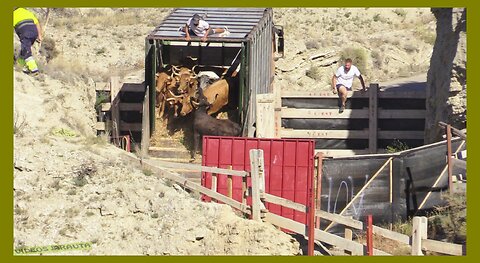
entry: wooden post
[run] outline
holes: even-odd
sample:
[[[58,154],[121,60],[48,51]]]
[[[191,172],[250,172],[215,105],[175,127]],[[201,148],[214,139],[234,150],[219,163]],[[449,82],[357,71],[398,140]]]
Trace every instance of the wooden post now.
[[[412,238],[412,242],[411,251],[412,255],[419,255],[423,256],[424,255],[422,251],[422,239],[427,239],[427,218],[425,217],[414,217],[413,219]]]
[[[250,152],[251,172],[252,194],[252,219],[257,221],[261,221],[261,210],[260,187],[260,181],[259,160],[260,150],[255,149],[251,149]],[[262,154],[263,156],[263,152],[262,150]]]
[[[354,240],[353,239],[353,232],[352,228],[351,228],[347,226],[345,226],[344,237],[346,239],[350,241]],[[352,251],[344,250],[345,253],[351,255],[352,253]],[[352,218],[352,216],[348,216],[348,218]]]
[[[144,98],[142,113],[142,127],[141,148],[141,156],[143,157],[147,157],[148,155],[148,150],[150,142],[150,116],[149,95],[149,91],[150,87],[148,86],[147,85],[146,92]]]
[[[120,77],[116,76],[112,76],[110,79],[110,87],[111,105],[112,127],[112,137],[114,138],[114,142],[117,146],[119,143],[119,138],[121,129],[120,124],[120,112],[119,110],[120,98],[118,94],[121,88],[120,83]]]
[[[211,179],[212,178],[211,190],[217,192],[217,175],[216,173],[212,173]]]
[[[372,153],[376,153],[377,151],[377,138],[378,128],[377,124],[378,118],[378,84],[370,84],[369,91],[368,90],[369,96],[369,152]]]
[[[247,184],[247,177],[245,176],[243,177],[242,178],[242,204],[245,204],[246,206],[247,202],[248,191]]]
[[[274,94],[271,93],[267,94],[257,94],[256,98],[257,102],[256,111],[256,138],[271,138],[275,137],[275,121],[274,98]]]
[[[232,175],[227,175],[227,187],[228,191],[227,192],[227,196],[230,198],[232,198],[233,194],[233,188]]]
[[[452,170],[452,147],[451,140],[452,138],[451,125],[447,125],[446,127],[447,147],[447,158],[448,174],[448,178],[449,194],[451,194],[453,193],[453,189]]]
[[[366,237],[367,249],[367,255],[369,256],[373,256],[373,220],[372,215],[368,215],[367,218],[367,233]]]
[[[280,138],[281,122],[281,113],[282,103],[281,90],[278,86],[274,88],[274,136],[276,138]]]

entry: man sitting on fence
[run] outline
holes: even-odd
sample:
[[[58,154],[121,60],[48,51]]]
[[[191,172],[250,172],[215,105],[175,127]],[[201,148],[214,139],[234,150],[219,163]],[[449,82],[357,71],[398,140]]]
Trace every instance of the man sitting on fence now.
[[[352,90],[353,78],[358,77],[362,85],[363,91],[366,91],[366,87],[362,76],[360,72],[356,66],[352,65],[352,60],[349,58],[347,58],[344,63],[344,65],[339,67],[335,73],[332,78],[332,88],[335,95],[338,91],[338,95],[341,101],[341,104],[339,109],[339,113],[342,113],[344,111],[347,98],[347,92]]]
[[[207,22],[198,14],[194,14],[187,22],[183,29],[186,35],[185,39],[188,41],[192,40],[191,39],[190,35],[194,35],[197,36],[202,37],[201,40],[205,42],[207,39],[208,35],[215,34],[229,34],[228,29],[227,27],[221,28],[211,28],[208,22]]]

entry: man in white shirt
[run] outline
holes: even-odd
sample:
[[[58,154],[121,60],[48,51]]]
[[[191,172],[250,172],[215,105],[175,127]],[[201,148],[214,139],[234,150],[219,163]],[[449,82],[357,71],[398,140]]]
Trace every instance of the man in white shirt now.
[[[356,66],[352,65],[352,61],[349,57],[345,61],[343,66],[339,67],[335,73],[332,78],[332,85],[334,95],[338,92],[339,97],[341,100],[341,105],[339,111],[340,114],[344,111],[347,98],[347,91],[352,90],[352,86],[354,77],[358,77],[362,85],[363,91],[366,91],[366,88],[364,80],[360,72]]]
[[[191,34],[202,37],[201,39],[202,41],[206,41],[207,40],[207,36],[211,34],[216,34],[223,33],[227,31],[226,27],[222,28],[218,28],[212,29],[208,23],[199,15],[198,14],[194,14],[187,22],[185,28],[184,26],[184,31],[186,35],[186,40],[188,41],[192,40],[190,36]]]

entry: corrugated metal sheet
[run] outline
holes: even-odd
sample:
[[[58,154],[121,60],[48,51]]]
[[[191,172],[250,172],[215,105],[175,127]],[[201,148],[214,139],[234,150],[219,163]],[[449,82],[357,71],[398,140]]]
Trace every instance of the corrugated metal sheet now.
[[[313,140],[246,138],[235,137],[203,136],[203,148],[202,165],[229,169],[250,171],[250,164],[249,149],[262,149],[264,153],[265,177],[265,187],[266,193],[285,198],[294,202],[307,205],[308,197],[308,191],[312,187],[311,183],[314,171],[314,152],[315,144]],[[287,208],[278,205],[267,203],[266,206],[269,211],[276,214],[306,224],[306,214]],[[242,178],[234,176],[232,179],[232,198],[242,203]],[[217,192],[227,196],[227,176],[223,175],[217,175]],[[202,173],[202,185],[210,189],[212,184],[211,173]],[[251,197],[247,197],[247,204],[251,205]],[[251,186],[250,180],[247,180],[247,187]],[[210,198],[204,197],[205,202]]]
[[[209,36],[210,41],[223,41],[227,42],[236,41],[245,41],[249,34],[253,32],[256,27],[262,19],[268,8],[180,8],[176,9],[162,21],[162,23],[152,31],[148,38],[152,39],[171,40],[184,39],[184,33],[179,31],[180,27],[184,26],[188,19],[195,14],[203,15],[205,19],[213,28],[227,26],[230,32],[229,35],[221,37],[214,35]]]

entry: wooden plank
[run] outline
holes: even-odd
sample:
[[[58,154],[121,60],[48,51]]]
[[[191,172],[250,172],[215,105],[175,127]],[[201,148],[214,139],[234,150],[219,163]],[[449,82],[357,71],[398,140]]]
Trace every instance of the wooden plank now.
[[[275,119],[274,100],[274,93],[268,94],[257,94],[256,97],[257,102],[256,109],[256,138],[271,138],[275,137]]]
[[[139,111],[139,112],[143,110],[143,104],[141,103],[119,103],[119,110],[122,111]],[[101,111],[110,111],[111,109],[111,103],[102,103],[101,106]]]
[[[142,123],[127,123],[123,121],[120,121],[120,131],[134,131],[141,132],[142,130]]]
[[[368,109],[345,109],[343,113],[339,114],[338,109],[308,109],[286,108],[281,108],[281,118],[295,118],[318,119],[344,119],[361,118],[368,119]]]
[[[344,216],[337,214],[329,213],[325,211],[321,210],[317,210],[315,214],[316,214],[317,217],[321,217],[322,219],[326,219],[330,221],[350,227],[356,229],[362,230],[363,228],[363,222]]]
[[[382,236],[386,238],[391,239],[404,244],[410,245],[410,237],[406,235],[393,231],[376,226],[373,226],[373,232],[374,234]]]
[[[266,193],[264,194],[265,200],[265,201],[270,203],[280,205],[284,207],[296,210],[302,212],[306,213],[306,206],[302,204],[296,203],[290,200],[280,197]]]
[[[142,106],[142,127],[141,148],[141,152],[143,157],[149,156],[148,155],[149,148],[150,142],[150,121],[149,92],[149,87],[147,87],[147,88]]]
[[[426,110],[419,109],[411,110],[387,110],[379,108],[378,111],[378,118],[381,119],[424,119],[426,115]]]
[[[357,255],[363,255],[363,246],[356,242],[347,240],[341,237],[316,229],[315,230],[315,239],[351,251]],[[266,221],[282,228],[287,229],[302,235],[306,236],[306,226],[303,224],[290,219],[285,218],[271,213],[267,213],[265,217]]]
[[[388,89],[384,90],[380,89],[378,94],[378,98],[388,98],[411,99],[409,98],[416,99],[426,99],[426,91],[400,91],[392,89]],[[338,98],[338,95],[332,93],[328,91],[317,91],[313,92],[301,91],[282,91],[281,95],[283,99],[284,98]],[[368,98],[370,90],[366,92],[358,91],[348,91],[347,98]]]
[[[122,111],[137,111],[141,112],[143,109],[143,104],[141,103],[127,103],[123,102],[119,104],[119,110]]]
[[[101,111],[102,111],[106,112],[111,110],[111,104],[110,102],[108,103],[101,103]]]
[[[195,164],[183,163],[168,162],[160,160],[152,159],[151,161],[156,165],[160,167],[167,168],[174,168],[190,170],[205,172],[221,174],[228,175],[244,177],[248,176],[248,172],[244,171],[219,168],[215,167],[203,166]]]
[[[360,221],[336,214],[330,213],[320,210],[315,210],[315,216],[348,226],[357,229],[363,229],[363,223]],[[302,212],[306,213],[307,211],[306,206],[302,204],[296,203],[290,200],[280,197],[265,193],[265,201],[271,203],[283,206],[284,207],[296,210]]]
[[[139,161],[143,167],[161,174],[156,174],[157,177],[163,178],[167,178],[174,181],[187,188],[201,193],[206,195],[216,200],[224,203],[247,214],[250,214],[249,208],[248,206],[209,189],[204,187],[189,180],[185,178],[179,174],[154,165],[148,160],[140,159],[133,155],[125,153],[123,154],[132,159]]]
[[[378,130],[378,106],[377,108],[378,100],[378,84],[370,84],[369,91],[369,131],[368,135],[369,143],[369,149],[370,153],[376,153],[377,151],[377,144],[378,140],[377,136]]]
[[[366,130],[301,130],[285,129],[281,129],[280,133],[282,138],[316,138],[339,139],[367,139],[370,133]]]
[[[436,252],[449,255],[455,255],[457,256],[466,255],[466,249],[465,245],[450,243],[434,240],[426,239],[422,239],[421,244],[421,248],[424,250]]]
[[[338,98],[338,95],[330,91],[318,91],[312,92],[284,90],[281,93],[281,97],[284,98]],[[367,98],[368,96],[369,95],[365,92],[357,91],[348,91],[347,94],[347,98]]]
[[[96,91],[110,91],[110,86],[108,82],[97,82],[96,81],[95,86]]]
[[[123,83],[122,88],[121,86],[121,91],[124,92],[145,92],[145,84],[143,83]]]
[[[381,139],[423,139],[424,137],[424,131],[390,131],[380,130],[382,131],[378,131],[378,138]]]
[[[389,98],[408,99],[425,99],[426,97],[426,92],[424,91],[402,91],[396,90],[393,88],[389,88],[391,89],[380,90],[379,94],[378,95],[379,98]]]
[[[96,130],[101,131],[105,131],[106,129],[106,122],[96,122],[95,127]]]

